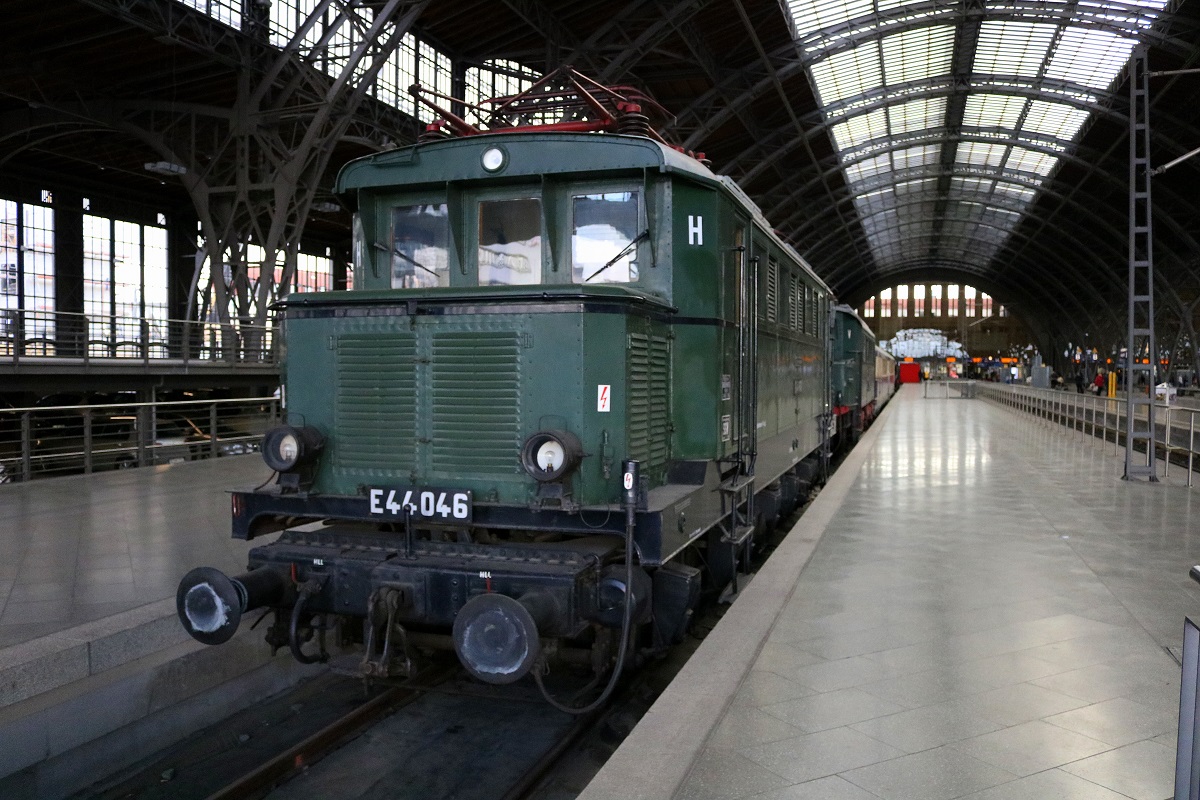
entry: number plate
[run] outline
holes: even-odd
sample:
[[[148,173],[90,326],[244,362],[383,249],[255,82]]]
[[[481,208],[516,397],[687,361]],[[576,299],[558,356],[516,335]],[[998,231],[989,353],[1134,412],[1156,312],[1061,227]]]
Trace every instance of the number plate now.
[[[470,522],[473,517],[473,500],[471,491],[452,490],[423,487],[394,488],[390,487],[373,487],[368,489],[368,511],[373,516],[404,519],[406,515],[406,508],[413,519],[446,522]]]

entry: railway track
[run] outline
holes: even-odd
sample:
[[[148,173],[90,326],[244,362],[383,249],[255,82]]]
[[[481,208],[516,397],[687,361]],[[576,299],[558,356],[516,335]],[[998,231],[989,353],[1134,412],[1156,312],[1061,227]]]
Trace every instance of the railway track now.
[[[422,672],[402,684],[389,687],[301,741],[274,756],[210,794],[206,800],[246,800],[263,796],[272,788],[307,769],[326,755],[384,717],[419,699],[423,693],[450,679],[458,670],[455,666],[438,664]]]
[[[260,798],[420,798],[424,800],[521,800],[578,738],[592,728],[602,711],[578,717],[552,710],[533,686],[494,686],[476,683],[452,659],[434,664],[407,681],[365,692],[359,680],[328,674],[240,713],[75,796],[105,800],[256,800]]]
[[[712,603],[694,620],[693,635],[661,659],[633,672],[608,705],[587,716],[572,716],[552,709],[529,680],[507,686],[484,685],[469,678],[452,658],[439,661],[401,685],[379,685],[365,691],[361,681],[330,673],[250,708],[78,796],[103,800],[246,800],[267,797],[275,800],[419,798],[425,800],[541,800],[572,797],[580,791],[674,676],[725,607]],[[762,561],[803,512],[798,510],[765,539],[758,557]],[[551,685],[555,696],[570,696],[569,686]]]

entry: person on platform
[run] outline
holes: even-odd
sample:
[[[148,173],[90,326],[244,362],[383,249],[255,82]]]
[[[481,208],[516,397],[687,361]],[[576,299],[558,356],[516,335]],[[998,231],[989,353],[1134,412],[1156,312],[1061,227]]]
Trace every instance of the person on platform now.
[[[1097,395],[1103,394],[1105,390],[1106,379],[1103,370],[1098,370],[1098,371],[1092,383],[1094,391]]]

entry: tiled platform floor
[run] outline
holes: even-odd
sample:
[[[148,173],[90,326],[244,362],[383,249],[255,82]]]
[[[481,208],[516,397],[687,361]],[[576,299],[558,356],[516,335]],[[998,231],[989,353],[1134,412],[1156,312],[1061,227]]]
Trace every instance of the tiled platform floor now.
[[[270,474],[258,454],[164,466],[0,485],[0,649],[175,595],[179,579],[190,567],[206,565],[237,572],[245,568],[248,543],[231,540],[229,500],[225,490],[259,483]]]
[[[1200,588],[1186,577],[1191,564],[1200,563],[1200,490],[1177,485],[1122,482],[1120,455],[1083,436],[1048,426],[981,400],[924,400],[915,386],[899,395],[852,489],[827,529],[760,654],[676,797],[685,800],[752,797],[756,800],[1163,800],[1172,796],[1179,667],[1163,648],[1180,646],[1184,615],[1200,616]]]

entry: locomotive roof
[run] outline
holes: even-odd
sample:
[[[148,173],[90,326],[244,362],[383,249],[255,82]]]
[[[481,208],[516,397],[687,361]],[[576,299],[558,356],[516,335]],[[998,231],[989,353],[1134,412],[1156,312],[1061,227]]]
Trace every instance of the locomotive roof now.
[[[337,179],[336,190],[340,195],[355,189],[444,184],[449,181],[482,180],[502,181],[516,177],[530,177],[545,174],[581,174],[596,172],[653,170],[682,174],[703,182],[719,182],[719,178],[693,158],[645,137],[614,134],[572,133],[524,133],[473,136],[419,144],[371,155],[351,161],[342,168]],[[508,155],[506,166],[494,173],[485,172],[480,162],[481,154],[492,147],[501,147]]]
[[[459,181],[484,181],[499,185],[517,178],[531,178],[549,174],[583,177],[591,173],[633,173],[647,170],[668,173],[719,189],[743,206],[781,249],[799,262],[828,291],[827,285],[797,251],[778,236],[757,205],[730,177],[716,175],[696,159],[644,136],[586,133],[541,133],[523,132],[462,137],[414,145],[358,158],[344,165],[337,176],[336,191],[348,208],[357,208],[355,190],[436,187]],[[482,153],[493,147],[501,147],[507,155],[505,166],[493,174],[481,166]]]

